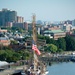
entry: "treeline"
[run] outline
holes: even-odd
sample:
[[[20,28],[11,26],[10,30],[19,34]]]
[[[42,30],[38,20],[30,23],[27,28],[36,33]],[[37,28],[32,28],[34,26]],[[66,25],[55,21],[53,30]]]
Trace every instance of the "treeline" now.
[[[68,35],[64,38],[59,38],[58,40],[50,39],[49,37],[45,36],[38,35],[39,40],[40,39],[42,39],[46,40],[47,47],[46,45],[45,49],[44,47],[45,51],[55,52],[68,51],[75,51],[75,38]]]
[[[28,60],[31,56],[30,52],[26,50],[21,50],[16,52],[16,51],[6,48],[2,50],[0,50],[0,61],[15,62],[21,60]]]

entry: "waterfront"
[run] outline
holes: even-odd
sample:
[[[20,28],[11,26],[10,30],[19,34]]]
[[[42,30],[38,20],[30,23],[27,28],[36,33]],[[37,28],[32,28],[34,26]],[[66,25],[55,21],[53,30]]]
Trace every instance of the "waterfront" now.
[[[75,62],[65,62],[61,63],[55,63],[50,66],[47,67],[47,68],[49,72],[49,74],[47,75],[75,75]]]

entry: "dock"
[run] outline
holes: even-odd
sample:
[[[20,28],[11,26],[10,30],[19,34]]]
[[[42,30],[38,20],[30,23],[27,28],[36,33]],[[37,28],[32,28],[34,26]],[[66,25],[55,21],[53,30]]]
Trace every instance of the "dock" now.
[[[72,58],[75,62],[75,55],[55,55],[53,56],[45,56],[40,58],[41,61],[42,59],[42,61],[47,63],[50,62],[67,62],[72,61]]]

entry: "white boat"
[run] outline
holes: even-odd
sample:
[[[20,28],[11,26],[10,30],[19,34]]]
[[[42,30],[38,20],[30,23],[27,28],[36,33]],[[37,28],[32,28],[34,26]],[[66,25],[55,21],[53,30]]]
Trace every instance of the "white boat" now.
[[[50,72],[45,72],[47,73],[45,73],[41,75],[46,75]]]
[[[45,74],[46,75],[50,72],[48,71],[46,71]]]

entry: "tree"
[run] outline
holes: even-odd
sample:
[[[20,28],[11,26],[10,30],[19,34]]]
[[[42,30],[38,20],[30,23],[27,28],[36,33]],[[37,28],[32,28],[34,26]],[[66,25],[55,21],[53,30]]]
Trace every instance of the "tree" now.
[[[57,44],[55,40],[50,38],[51,37],[46,36],[38,35],[38,39],[41,39],[46,40],[47,45],[48,44],[52,44],[57,45]]]
[[[57,46],[53,44],[48,44],[46,48],[45,49],[46,51],[54,53],[57,52]]]
[[[15,40],[11,40],[11,44],[17,44],[19,43]]]
[[[39,38],[37,39],[45,39],[45,36],[40,35],[36,36]]]
[[[1,61],[5,60],[6,56],[6,54],[5,50],[0,50],[0,60],[3,60]]]
[[[25,50],[21,51],[23,50],[19,51],[7,50],[0,50],[0,60],[9,62],[13,62],[11,61],[15,62],[19,60],[27,60],[33,55],[31,54],[30,53],[28,50]]]
[[[64,38],[60,38],[57,40],[58,46],[58,48],[64,50],[66,50],[66,42]]]
[[[65,50],[60,49],[59,49],[56,51],[61,53]]]
[[[71,51],[69,50],[74,51],[75,49],[75,38],[72,37],[68,35],[65,37],[66,43],[66,50],[69,51],[67,50]]]
[[[30,52],[26,50],[22,51],[20,51],[18,52],[22,58],[22,60],[26,60],[30,58],[32,55],[31,53],[30,55]]]

